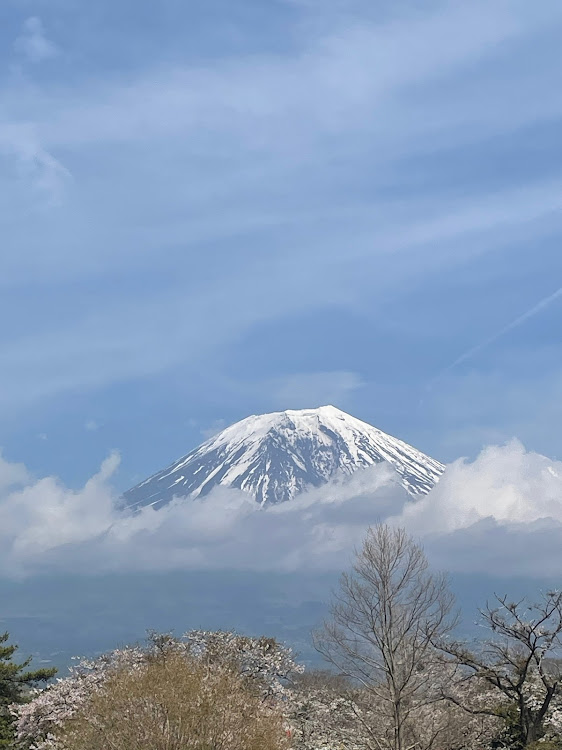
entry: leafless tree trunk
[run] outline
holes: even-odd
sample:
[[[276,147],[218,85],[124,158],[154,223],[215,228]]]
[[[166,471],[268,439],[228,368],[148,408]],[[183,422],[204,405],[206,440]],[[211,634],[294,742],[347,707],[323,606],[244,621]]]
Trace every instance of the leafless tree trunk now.
[[[562,644],[562,592],[551,591],[544,594],[538,603],[530,604],[524,599],[518,602],[510,602],[506,596],[496,596],[496,606],[488,606],[481,613],[485,624],[492,632],[492,637],[479,652],[471,651],[465,644],[441,640],[440,646],[468,675],[496,689],[507,705],[515,708],[518,725],[518,740],[526,748],[543,736],[545,719],[555,696],[560,692],[562,684],[562,669],[556,657]],[[486,714],[498,715],[498,709],[476,706],[449,693],[448,699],[473,714]]]
[[[331,608],[331,617],[313,637],[317,650],[342,673],[361,685],[379,717],[378,726],[364,727],[373,738],[370,747],[394,750],[423,749],[413,733],[413,721],[416,711],[429,700],[431,667],[435,654],[432,643],[449,633],[456,621],[452,614],[454,600],[444,575],[430,573],[424,552],[404,530],[380,525],[369,530],[361,550],[357,552],[351,573],[342,575],[339,589]],[[381,710],[388,721],[389,731],[385,737],[380,730],[380,714]],[[362,714],[363,723],[369,722],[367,711]]]

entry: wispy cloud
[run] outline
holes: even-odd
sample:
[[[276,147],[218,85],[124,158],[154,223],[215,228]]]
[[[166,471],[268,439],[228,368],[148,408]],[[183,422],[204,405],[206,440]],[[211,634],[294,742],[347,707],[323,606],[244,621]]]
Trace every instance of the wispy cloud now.
[[[5,110],[0,125],[0,154],[12,161],[15,166],[15,174],[18,181],[30,187],[30,204],[40,207],[60,205],[65,189],[72,178],[69,170],[53,154],[44,144],[33,117],[11,117]],[[38,64],[57,56],[60,52],[59,48],[47,37],[42,20],[37,16],[31,16],[24,21],[21,32],[15,41],[13,47],[17,62],[13,67],[11,79],[13,87],[21,92],[33,89],[35,97],[41,92],[23,73],[20,63]],[[5,93],[12,87],[5,84]]]
[[[328,238],[321,251],[324,262],[331,260],[319,282],[316,252],[303,247],[305,240],[282,254],[249,268],[244,264],[229,274],[213,273],[208,281],[193,285],[188,277],[178,285],[168,285],[164,296],[159,289],[143,293],[142,302],[133,296],[117,297],[104,306],[82,307],[47,332],[36,325],[28,334],[6,344],[1,355],[7,407],[15,401],[30,403],[73,387],[98,387],[140,376],[158,374],[185,361],[185,352],[191,352],[187,366],[195,370],[208,363],[259,322],[261,326],[286,314],[290,296],[292,317],[326,305],[337,305],[343,309],[369,305],[370,315],[384,317],[386,306],[400,294],[403,285],[439,270],[446,263],[453,267],[468,257],[496,249],[498,241],[520,238],[522,222],[552,216],[552,182],[523,192],[508,190],[490,200],[490,206],[479,197],[473,204],[465,203],[463,213],[456,215],[447,204],[435,212],[439,218],[421,220],[405,230],[397,227],[397,217],[387,216],[388,226],[373,227],[356,220],[353,249],[341,256],[344,237]],[[324,403],[334,401],[344,405],[346,398],[359,391],[365,375],[343,369],[265,378],[260,393],[266,388],[272,396],[265,408],[279,408],[287,404],[306,406],[306,398]],[[65,256],[59,258],[66,275],[78,279],[93,272],[83,257],[74,253],[65,264]],[[121,273],[138,261],[139,245],[112,262]],[[43,266],[39,258],[36,267],[44,279],[52,270],[52,265]],[[101,252],[112,244],[109,237],[106,244],[94,234]],[[451,242],[455,242],[456,257],[450,255]],[[417,320],[409,321],[415,331]],[[160,257],[161,268],[168,261]],[[172,253],[169,262],[174,264],[176,259]],[[139,238],[140,248],[147,239]],[[41,378],[34,377],[41,367]]]
[[[278,408],[289,402],[364,400],[357,414],[370,408],[363,382],[399,379],[419,392],[421,382],[481,335],[475,324],[458,333],[454,324],[470,307],[472,289],[460,289],[453,302],[445,296],[469,262],[492,282],[503,280],[506,257],[512,272],[523,266],[527,240],[539,253],[544,239],[561,232],[560,186],[554,153],[561,102],[554,95],[560,52],[554,38],[562,25],[562,5],[551,0],[532,8],[527,2],[442,2],[377,10],[371,2],[333,2],[320,23],[321,2],[294,3],[282,26],[244,29],[251,42],[216,54],[201,41],[160,54],[155,46],[136,57],[152,30],[139,25],[103,36],[105,20],[95,30],[72,14],[40,13],[46,25],[28,22],[23,36],[65,34],[59,65],[22,65],[25,76],[1,79],[4,118],[0,140],[7,167],[1,174],[0,221],[7,237],[0,306],[7,318],[19,306],[17,330],[2,333],[2,406],[14,411],[64,393],[96,390],[111,410],[111,387],[144,376],[146,389],[159,388],[174,368],[182,368],[186,384],[199,377],[196,388],[184,387],[188,413],[195,413],[204,388],[237,380],[246,384],[239,413]],[[314,316],[318,328],[308,328],[316,346],[300,345],[277,369],[243,349],[254,334],[266,341]],[[359,323],[335,339],[326,320],[333,309]],[[500,329],[506,317],[492,294],[483,303],[492,330]],[[29,207],[38,197],[61,208],[29,220]],[[178,9],[178,28],[189,27],[195,9]],[[95,55],[99,36],[112,48],[101,60]],[[513,275],[513,295],[521,291],[523,271]],[[548,268],[556,264],[555,252],[544,250]],[[203,425],[213,420],[214,412],[196,416]],[[33,429],[54,434],[48,423]]]
[[[33,125],[28,122],[2,122],[0,126],[0,154],[13,163],[17,180],[26,184],[31,192],[32,203],[37,200],[39,206],[56,206],[61,204],[66,189],[72,178],[70,171],[43,146]]]
[[[46,34],[44,26],[40,18],[36,16],[31,16],[24,22],[20,36],[15,40],[14,47],[15,51],[26,60],[32,63],[39,63],[59,55],[59,50],[56,44],[49,40]]]
[[[462,139],[476,123],[461,127],[464,113],[455,99],[455,107],[440,107],[437,120],[402,122],[402,114],[413,106],[408,101],[414,87],[429,87],[449,79],[486,57],[497,59],[499,44],[515,44],[529,34],[562,21],[561,9],[549,1],[550,13],[530,14],[522,4],[497,3],[493,8],[479,0],[468,7],[458,3],[438,5],[433,13],[406,15],[386,23],[361,22],[351,16],[342,27],[305,40],[305,45],[294,57],[248,56],[202,66],[162,68],[122,82],[112,81],[77,92],[67,101],[43,97],[36,115],[51,144],[77,147],[86,143],[146,141],[155,137],[183,136],[213,126],[217,135],[225,134],[262,151],[275,142],[305,147],[307,151],[323,137],[350,130],[379,139],[381,134],[410,137],[413,129],[426,134],[439,130],[443,139],[443,126],[459,125]],[[531,121],[543,109],[561,108],[551,100],[539,100],[532,114],[514,98],[509,98],[509,117]],[[486,128],[506,128],[507,112],[499,123],[495,107],[488,114],[479,106],[471,118],[483,118]],[[447,127],[446,138],[455,137],[454,129]],[[484,91],[484,97],[492,99],[493,91]]]

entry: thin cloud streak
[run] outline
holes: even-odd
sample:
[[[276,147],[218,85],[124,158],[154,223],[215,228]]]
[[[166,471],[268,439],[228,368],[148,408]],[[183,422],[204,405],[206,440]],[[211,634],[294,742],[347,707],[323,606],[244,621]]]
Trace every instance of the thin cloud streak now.
[[[495,343],[504,336],[537,315],[561,297],[562,297],[562,286],[553,293],[544,298],[535,305],[498,331],[477,345],[466,351],[445,368],[431,381],[430,385],[432,385],[459,365],[469,360],[479,353]]]

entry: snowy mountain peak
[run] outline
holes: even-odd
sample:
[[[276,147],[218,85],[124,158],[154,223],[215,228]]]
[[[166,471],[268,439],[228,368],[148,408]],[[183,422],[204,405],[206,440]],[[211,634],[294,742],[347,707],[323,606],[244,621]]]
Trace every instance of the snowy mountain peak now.
[[[314,409],[293,410],[250,416],[224,430],[167,468],[127,491],[124,496],[128,508],[149,505],[160,507],[176,496],[194,498],[204,496],[218,485],[245,490],[263,505],[289,500],[307,488],[320,486],[332,480],[384,461],[393,465],[403,485],[413,496],[428,493],[445,469],[441,464],[403,442],[328,404]]]

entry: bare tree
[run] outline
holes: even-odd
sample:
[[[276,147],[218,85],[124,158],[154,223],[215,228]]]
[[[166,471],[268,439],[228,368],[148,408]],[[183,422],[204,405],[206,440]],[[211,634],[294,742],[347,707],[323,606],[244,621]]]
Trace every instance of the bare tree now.
[[[331,607],[331,617],[314,636],[316,649],[342,673],[360,685],[370,704],[371,710],[360,710],[358,717],[369,740],[365,747],[381,749],[404,750],[430,746],[415,737],[415,712],[432,699],[430,685],[434,671],[431,666],[437,655],[431,644],[449,633],[457,620],[452,614],[454,601],[445,576],[429,572],[427,560],[422,549],[404,530],[380,525],[369,530],[361,550],[357,552],[351,573],[342,574],[339,590]]]
[[[465,674],[460,680],[475,679],[496,690],[496,706],[487,699],[488,705],[482,706],[450,692],[445,697],[473,714],[486,714],[514,718],[515,739],[519,747],[529,747],[544,736],[548,715],[561,691],[562,675],[558,649],[562,646],[562,592],[551,591],[543,594],[539,602],[530,604],[524,599],[518,602],[510,602],[506,596],[495,596],[495,606],[488,605],[481,613],[484,623],[492,632],[492,636],[477,653],[462,643],[441,640],[440,648],[451,656]]]

